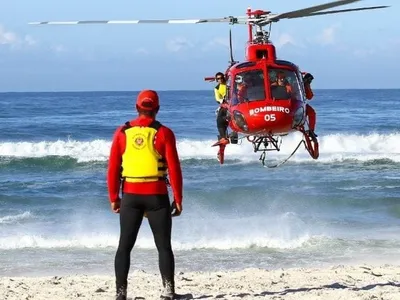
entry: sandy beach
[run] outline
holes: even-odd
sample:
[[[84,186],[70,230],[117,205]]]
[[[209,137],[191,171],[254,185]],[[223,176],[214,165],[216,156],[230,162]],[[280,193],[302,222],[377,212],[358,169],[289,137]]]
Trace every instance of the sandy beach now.
[[[396,300],[400,299],[400,266],[387,265],[377,266],[338,266],[322,269],[307,269],[303,268],[274,270],[248,269],[232,272],[208,272],[177,273],[177,293],[182,295],[181,299],[256,299],[262,297],[269,299],[344,299],[348,300],[363,299]],[[115,293],[113,276],[98,276],[72,275],[70,276],[38,277],[2,277],[0,283],[0,298],[6,300],[19,299],[113,299]],[[147,273],[140,270],[132,270],[130,277],[128,293],[128,299],[158,299],[161,291],[159,275]]]

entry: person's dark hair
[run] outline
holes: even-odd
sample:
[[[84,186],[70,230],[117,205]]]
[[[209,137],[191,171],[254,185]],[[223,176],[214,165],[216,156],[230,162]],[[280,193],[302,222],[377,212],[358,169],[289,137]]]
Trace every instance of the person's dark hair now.
[[[221,77],[225,78],[225,75],[221,72],[217,72],[215,76],[215,78],[219,76],[223,76]]]
[[[151,117],[155,117],[155,116],[158,112],[159,110],[159,106],[157,109],[153,110],[149,111],[151,110],[144,110],[140,108],[136,105],[136,108],[139,114],[139,115],[143,115]]]
[[[310,83],[312,82],[314,78],[312,74],[308,73],[303,77],[303,79],[304,83],[308,84],[312,84]]]

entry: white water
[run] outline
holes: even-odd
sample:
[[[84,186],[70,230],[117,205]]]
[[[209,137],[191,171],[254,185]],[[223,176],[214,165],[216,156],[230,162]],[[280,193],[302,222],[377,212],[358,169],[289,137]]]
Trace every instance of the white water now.
[[[378,159],[389,159],[395,162],[400,162],[400,133],[386,134],[377,134],[373,133],[368,135],[334,134],[319,137],[320,148],[320,158],[315,162],[324,162],[341,161],[349,159],[363,161]],[[111,142],[106,140],[81,141],[69,140],[60,140],[52,142],[47,141],[37,142],[4,142],[0,143],[0,156],[14,158],[34,157],[59,156],[70,157],[75,159],[80,162],[107,161]],[[195,140],[183,139],[177,141],[177,147],[181,160],[192,159],[214,159],[216,156],[217,149],[210,146],[216,141],[210,140]],[[260,154],[254,153],[251,143],[244,139],[240,145],[230,145],[226,148],[225,157],[227,158],[240,160],[245,162],[258,160]],[[295,148],[301,139],[301,135],[295,133],[292,135],[284,137],[280,152],[271,152],[271,156],[288,156]],[[299,162],[312,160],[309,156],[304,147],[300,147],[297,153],[290,160]]]

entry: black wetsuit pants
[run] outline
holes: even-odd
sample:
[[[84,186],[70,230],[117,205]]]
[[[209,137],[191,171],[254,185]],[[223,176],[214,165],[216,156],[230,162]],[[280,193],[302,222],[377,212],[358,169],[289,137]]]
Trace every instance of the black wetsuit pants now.
[[[174,269],[175,267],[174,256],[171,245],[171,232],[172,224],[170,204],[168,194],[164,195],[150,195],[124,194],[121,201],[120,214],[120,237],[118,249],[115,258],[115,265],[116,285],[117,291],[122,288],[127,288],[127,281],[130,265],[130,255],[136,241],[143,217],[145,211],[152,231],[159,256],[159,265],[163,286],[167,288],[174,293],[175,284],[174,283]]]
[[[219,138],[227,138],[227,129],[228,125],[227,116],[227,109],[222,107],[221,107],[218,112],[217,117],[217,125],[219,136]]]

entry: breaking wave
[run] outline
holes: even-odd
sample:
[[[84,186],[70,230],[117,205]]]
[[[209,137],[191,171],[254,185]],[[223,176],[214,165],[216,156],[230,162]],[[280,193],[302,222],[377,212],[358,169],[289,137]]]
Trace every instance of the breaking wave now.
[[[101,139],[89,141],[66,140],[33,142],[0,142],[0,164],[6,164],[16,160],[48,158],[62,160],[67,163],[71,160],[78,163],[103,162],[107,161],[111,142]],[[344,134],[331,134],[319,137],[320,149],[320,158],[315,162],[324,162],[354,160],[362,161],[379,160],[389,160],[393,162],[400,162],[400,133],[384,134],[373,133],[368,135]],[[181,161],[197,159],[202,160],[215,159],[217,149],[210,146],[216,141],[212,140],[201,140],[179,139],[177,145]],[[230,145],[226,148],[225,157],[231,159],[247,162],[258,161],[259,155],[253,152],[252,145],[244,139],[237,145]],[[282,139],[281,152],[270,152],[276,158],[288,156],[301,140],[301,134],[295,133]],[[292,157],[291,161],[310,161],[310,158],[304,147],[300,147],[297,153]]]

